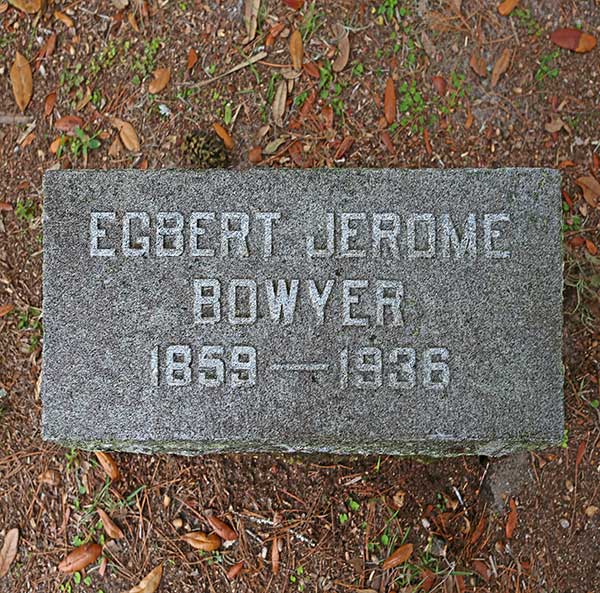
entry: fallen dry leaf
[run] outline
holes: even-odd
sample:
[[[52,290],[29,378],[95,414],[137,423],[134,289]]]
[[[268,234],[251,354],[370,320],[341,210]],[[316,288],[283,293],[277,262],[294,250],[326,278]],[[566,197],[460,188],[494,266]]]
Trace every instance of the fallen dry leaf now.
[[[0,211],[12,211],[13,209],[12,205],[6,202],[0,202]]]
[[[555,116],[552,120],[544,125],[545,130],[550,133],[554,133],[560,131],[563,127],[567,128],[564,122],[559,116]]]
[[[221,538],[225,541],[233,541],[237,539],[238,535],[235,530],[231,528],[228,524],[211,514],[207,514],[207,520],[211,527],[217,534]]]
[[[491,81],[491,87],[494,88],[497,84],[500,78],[508,69],[510,63],[512,52],[507,48],[505,48],[493,67]]]
[[[304,0],[283,0],[284,4],[291,8],[295,10],[299,10],[303,6],[304,2]]]
[[[46,96],[44,104],[44,114],[47,118],[52,112],[56,103],[57,98],[57,94],[54,90]]]
[[[226,575],[229,580],[233,580],[238,576],[240,575],[244,567],[244,561],[242,560],[235,564],[227,571]]]
[[[161,581],[163,570],[163,565],[160,564],[144,577],[137,585],[130,589],[127,593],[154,593],[157,589]]]
[[[9,303],[1,306],[0,307],[0,318],[3,317],[9,313],[14,309],[14,305],[13,305]],[[1,211],[4,208],[0,208]]]
[[[160,92],[165,89],[169,82],[171,76],[171,72],[169,68],[157,68],[153,73],[154,79],[149,83],[148,90],[151,94],[156,94]]]
[[[279,544],[279,540],[278,536],[274,536],[272,543],[271,550],[271,561],[273,574],[278,575],[280,568],[280,557]]]
[[[550,40],[559,47],[580,53],[585,53],[591,51],[596,46],[597,42],[596,38],[593,35],[586,33],[574,28],[562,28],[554,31],[550,36]]]
[[[477,573],[485,582],[489,582],[490,578],[490,570],[484,562],[480,560],[473,560],[473,568]]]
[[[290,36],[289,43],[289,49],[293,68],[296,70],[301,70],[302,68],[304,51],[303,52],[303,47],[302,36],[299,30],[295,30]]]
[[[256,164],[262,161],[262,147],[260,146],[256,146],[249,151],[248,155],[248,159],[250,163]]]
[[[396,94],[395,87],[393,79],[390,76],[387,80],[386,85],[384,96],[384,115],[387,122],[390,126],[395,120],[396,114]]]
[[[11,5],[27,13],[32,14],[38,12],[41,8],[42,0],[8,0]]]
[[[587,239],[585,241],[586,248],[590,255],[594,256],[598,254],[598,249],[594,243],[591,240]]]
[[[0,578],[4,577],[7,573],[17,554],[19,537],[19,532],[17,528],[11,528],[6,534],[2,548],[0,550]]]
[[[470,543],[473,544],[479,540],[485,529],[486,523],[486,518],[485,513],[482,513],[477,525],[470,539]]]
[[[123,531],[119,528],[105,511],[101,509],[97,509],[97,512],[102,522],[104,530],[108,536],[114,539],[121,539],[125,537]]]
[[[56,470],[51,469],[43,472],[38,476],[38,482],[52,486],[56,486],[60,485],[61,481],[61,477],[60,473]]]
[[[123,146],[118,134],[114,139],[110,146],[108,150],[108,155],[112,158],[118,158],[123,150]]]
[[[67,115],[69,116],[64,116],[55,121],[54,124],[55,129],[67,133],[73,133],[76,127],[82,128],[84,124],[82,117],[71,115]]]
[[[246,38],[244,39],[242,43],[246,44],[253,40],[256,35],[258,14],[260,6],[260,0],[245,0],[244,13],[244,23],[246,28],[247,34]]]
[[[196,51],[194,48],[190,48],[188,52],[186,68],[189,71],[194,67],[198,60],[198,56]]]
[[[351,136],[345,136],[339,146],[333,159],[337,161],[344,158],[354,144],[354,138]]]
[[[498,12],[503,16],[507,16],[515,9],[518,4],[520,0],[504,0],[498,7]]]
[[[517,517],[518,519],[516,503],[512,497],[509,502],[510,510],[506,526],[506,531],[505,529],[507,539],[511,539],[517,524]]]
[[[196,549],[202,550],[206,552],[211,552],[220,548],[222,543],[221,538],[215,533],[209,535],[203,532],[195,531],[183,535],[181,539]]]
[[[469,63],[474,72],[484,79],[487,75],[487,66],[485,60],[481,56],[478,50],[474,50],[471,56]]]
[[[350,45],[348,32],[342,24],[338,24],[338,30],[339,34],[338,39],[338,53],[332,65],[333,72],[340,72],[345,68],[348,63],[350,54]]]
[[[582,190],[585,201],[592,207],[596,207],[599,205],[600,195],[600,183],[596,179],[596,178],[590,175],[591,176],[584,176],[576,179],[576,183]]]
[[[305,73],[309,76],[313,78],[318,79],[320,78],[320,71],[318,66],[313,62],[308,62],[303,64],[303,69]]]
[[[443,77],[439,76],[434,76],[432,79],[432,84],[437,92],[440,96],[444,96],[447,91],[447,85],[446,81]]]
[[[214,123],[213,128],[218,136],[222,139],[226,149],[231,150],[234,148],[235,144],[230,134],[222,125],[218,123]]]
[[[63,143],[63,139],[60,135],[52,141],[49,147],[49,150],[51,154],[57,154],[58,151],[60,147]]]
[[[120,478],[120,473],[116,462],[112,456],[108,453],[100,451],[95,451],[95,454],[100,464],[104,470],[111,480],[115,481]]]
[[[380,133],[380,138],[385,147],[391,155],[395,155],[396,153],[395,147],[392,140],[391,136],[387,130],[382,130]]]
[[[54,12],[53,16],[64,24],[69,28],[75,27],[74,26],[74,22],[69,16],[62,12],[58,10]]]
[[[388,570],[402,564],[408,560],[412,554],[413,550],[413,544],[407,543],[399,547],[383,562],[382,566],[383,570]]]
[[[58,568],[59,572],[71,573],[78,572],[92,563],[95,562],[102,552],[102,547],[96,543],[87,543],[76,548],[71,552],[59,563]]]
[[[140,32],[140,29],[138,24],[134,13],[130,11],[127,15],[127,18],[130,25],[133,29],[135,31],[138,33]]]
[[[112,118],[112,125],[118,130],[121,141],[127,150],[134,152],[139,152],[140,148],[139,140],[136,131],[130,123],[118,118]]]
[[[600,512],[600,510],[597,506],[591,505],[585,509],[585,513],[588,518],[592,518],[593,517]]]
[[[283,127],[283,118],[286,109],[287,93],[287,82],[283,80],[279,82],[272,105],[272,114],[274,123],[279,127]]]
[[[14,95],[17,105],[23,114],[32,97],[32,72],[28,61],[21,53],[17,51],[16,56],[10,71],[10,76]]]

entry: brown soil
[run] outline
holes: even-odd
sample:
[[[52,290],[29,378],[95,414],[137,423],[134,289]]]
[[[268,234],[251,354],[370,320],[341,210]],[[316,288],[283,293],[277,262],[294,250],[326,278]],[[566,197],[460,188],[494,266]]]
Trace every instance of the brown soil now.
[[[575,179],[600,172],[600,49],[583,54],[558,49],[547,37],[556,27],[579,26],[598,37],[600,30],[599,2],[520,2],[528,11],[502,18],[493,4],[477,0],[451,1],[351,1],[308,2],[297,12],[281,1],[263,1],[255,40],[243,46],[242,1],[133,2],[121,11],[111,2],[51,3],[41,16],[29,16],[0,1],[0,115],[18,114],[8,73],[18,50],[33,66],[33,98],[25,113],[35,125],[0,123],[0,285],[0,302],[15,308],[0,318],[0,541],[12,526],[20,529],[19,553],[7,576],[0,579],[0,591],[85,591],[110,593],[129,589],[156,565],[165,562],[160,591],[378,591],[477,591],[579,593],[600,591],[600,413],[600,259],[592,254],[600,244],[598,209],[585,202]],[[229,166],[454,167],[543,166],[563,169],[565,200],[565,312],[564,351],[567,430],[564,447],[502,461],[468,458],[433,461],[411,459],[281,455],[218,455],[192,458],[115,454],[122,479],[110,483],[92,453],[67,450],[41,442],[38,385],[41,357],[41,177],[50,167],[147,168],[207,164],[204,153],[182,148],[182,139],[193,129],[212,137],[215,121],[225,125],[236,144],[228,154]],[[97,562],[75,577],[57,572],[57,564],[77,542],[102,539],[96,508],[105,509],[125,532],[125,539],[105,541],[106,567]],[[271,108],[274,92],[290,59],[287,34],[298,27],[304,35],[305,60],[321,64],[319,79],[306,70],[293,83],[282,127],[274,126]],[[237,530],[240,540],[212,555],[195,551],[179,538],[188,530],[209,530],[203,512],[210,508]],[[50,151],[60,116],[78,115],[85,135],[99,134],[100,148],[90,148],[87,162],[69,136],[59,157]],[[278,22],[285,26],[262,61],[206,85],[197,85],[256,54]],[[330,72],[339,21],[350,30],[350,61],[340,73]],[[142,146],[137,154],[115,144],[114,116],[132,123]],[[382,124],[384,88],[389,75],[396,81],[399,126]],[[380,564],[403,540],[415,545],[410,561],[386,572]],[[157,66],[172,69],[166,89],[152,97],[147,87]],[[491,70],[505,48],[512,52],[510,66],[492,89]],[[468,64],[477,49],[489,68],[482,79]],[[247,152],[256,145],[264,148],[262,165],[251,165]],[[225,576],[231,565],[244,560],[244,572],[232,581]],[[34,61],[53,33],[58,34],[55,50]],[[442,76],[449,89],[441,98],[433,87],[433,76]],[[515,532],[507,533],[510,500],[517,517]],[[199,62],[186,73],[189,48],[196,50]],[[559,117],[567,126],[551,133],[545,126]],[[45,115],[46,97],[56,90],[56,105]],[[272,546],[280,548],[279,570],[273,565]],[[339,147],[345,136],[354,139],[349,151]],[[55,17],[57,10],[72,19],[72,26]],[[395,6],[391,16],[378,14],[380,7]]]

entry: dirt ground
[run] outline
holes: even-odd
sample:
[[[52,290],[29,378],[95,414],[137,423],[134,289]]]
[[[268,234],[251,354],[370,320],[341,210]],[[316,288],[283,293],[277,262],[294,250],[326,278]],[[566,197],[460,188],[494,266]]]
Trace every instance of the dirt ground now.
[[[496,3],[480,0],[260,1],[255,35],[244,22],[244,2],[231,0],[50,2],[29,14],[0,1],[0,543],[14,527],[20,535],[16,558],[0,582],[0,592],[115,592],[128,590],[162,562],[163,576],[158,591],[341,592],[476,591],[578,593],[600,592],[600,215],[592,187],[585,196],[576,179],[600,179],[600,49],[579,53],[560,48],[549,39],[555,29],[571,26],[600,37],[599,1],[522,0],[509,16],[499,14]],[[121,479],[110,480],[93,453],[64,449],[41,441],[38,388],[43,332],[41,281],[41,176],[47,168],[157,168],[170,167],[464,167],[545,166],[563,171],[565,284],[564,343],[566,431],[562,447],[498,460],[469,457],[443,460],[285,455],[214,455],[192,458],[113,454]],[[210,553],[194,549],[180,537],[191,531],[209,532],[207,509],[234,528],[239,539]],[[14,98],[10,73],[18,51],[32,67],[33,94],[22,115]],[[57,571],[58,564],[75,546],[93,541],[103,544],[102,557],[72,575]],[[414,547],[409,558],[394,568],[381,566],[394,550],[409,543]],[[298,69],[298,50],[289,51],[292,32],[300,31],[304,65]],[[102,523],[97,511],[103,509],[122,530],[124,538]],[[232,568],[242,561],[243,569],[234,577]],[[345,59],[345,32],[350,52]]]

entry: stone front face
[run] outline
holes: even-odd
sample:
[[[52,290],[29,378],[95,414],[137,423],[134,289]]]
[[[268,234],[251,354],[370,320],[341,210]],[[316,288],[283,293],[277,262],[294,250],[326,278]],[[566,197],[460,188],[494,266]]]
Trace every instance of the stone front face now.
[[[56,171],[45,174],[44,270],[43,437],[76,447],[189,453],[216,451],[315,451],[381,453],[453,454],[467,452],[495,455],[522,448],[556,444],[562,438],[561,303],[560,177],[556,171],[537,169],[471,170],[257,170],[244,171]]]

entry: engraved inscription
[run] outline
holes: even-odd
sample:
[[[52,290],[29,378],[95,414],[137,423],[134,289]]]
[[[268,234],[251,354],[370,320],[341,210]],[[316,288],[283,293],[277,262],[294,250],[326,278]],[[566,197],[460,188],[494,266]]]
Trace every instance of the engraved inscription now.
[[[502,212],[470,212],[459,216],[448,212],[404,212],[334,211],[322,213],[309,232],[298,233],[299,222],[278,212],[212,211],[183,212],[163,210],[156,212],[134,211],[91,211],[89,222],[89,255],[94,258],[131,258],[132,264],[150,258],[188,258],[199,261],[190,282],[191,316],[198,335],[198,343],[162,344],[151,347],[149,362],[151,386],[173,388],[194,385],[199,389],[248,388],[293,374],[309,373],[341,389],[374,390],[384,388],[399,392],[417,389],[441,391],[450,386],[452,363],[449,348],[439,346],[417,347],[413,344],[380,345],[366,332],[379,328],[405,328],[407,315],[419,298],[412,284],[403,283],[402,266],[439,266],[451,261],[458,265],[474,265],[478,258],[501,261],[511,257],[512,228],[509,214]],[[299,323],[312,328],[334,323],[342,334],[351,337],[342,349],[332,350],[325,359],[313,359],[308,351],[304,359],[287,358],[285,352],[270,351],[259,357],[258,346],[248,343],[239,344],[211,343],[209,336],[216,326],[232,326],[243,341],[255,325],[292,326]],[[284,260],[290,263],[288,276],[278,277],[227,274],[227,260],[242,262],[281,257],[282,253],[313,262],[311,278],[294,273],[293,259]],[[333,258],[350,270],[353,260],[373,260],[373,277],[318,272],[318,263]],[[218,277],[201,275],[202,261],[208,258],[220,259]],[[395,274],[377,276],[376,262],[402,262]]]
[[[298,256],[309,258],[390,259],[471,259],[475,258],[502,259],[510,257],[509,240],[510,216],[506,213],[469,213],[460,217],[449,213],[345,212],[328,212],[306,236],[304,244],[292,245]],[[159,257],[222,258],[241,259],[255,257],[266,259],[280,255],[276,248],[276,240],[282,241],[289,247],[286,232],[295,221],[286,220],[281,212],[192,212],[187,214],[174,211],[146,212],[106,212],[90,212],[89,229],[89,254],[93,257]]]

